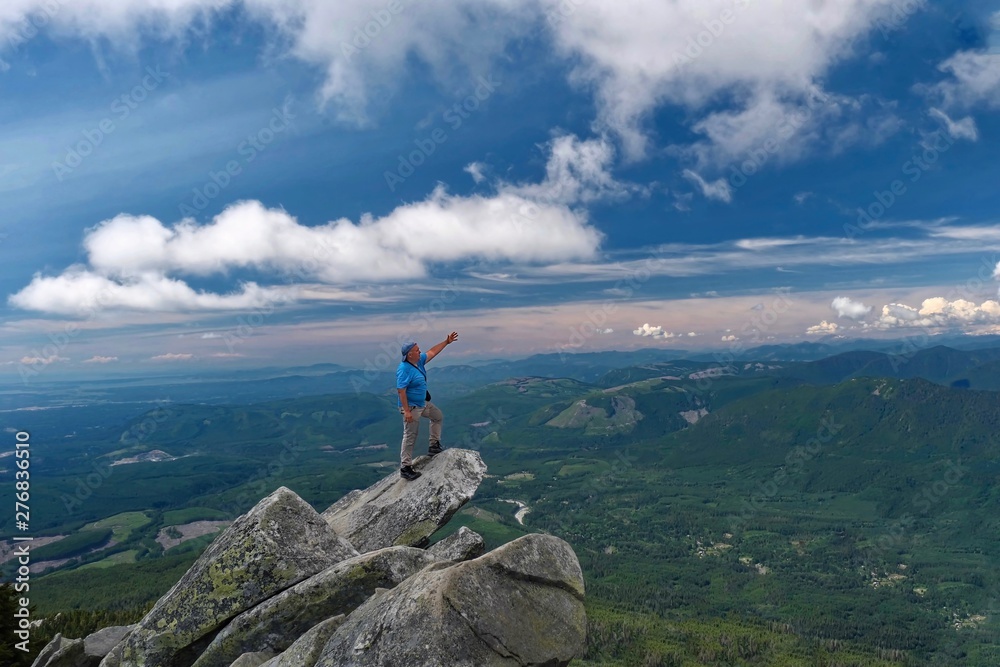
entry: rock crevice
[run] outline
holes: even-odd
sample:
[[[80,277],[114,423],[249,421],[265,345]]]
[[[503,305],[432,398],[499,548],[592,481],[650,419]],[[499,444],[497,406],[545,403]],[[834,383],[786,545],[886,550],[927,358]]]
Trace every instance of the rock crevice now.
[[[414,464],[424,475],[413,482],[402,481],[396,472],[366,489],[351,492],[320,514],[289,489],[281,487],[222,532],[178,583],[134,626],[104,629],[82,640],[57,637],[39,655],[32,667],[332,667],[450,666],[454,667],[563,666],[583,651],[585,639],[584,582],[578,559],[569,544],[551,535],[529,534],[486,553],[484,538],[464,527],[427,549],[420,548],[474,495],[487,470],[478,453],[452,448],[433,458],[421,457]]]

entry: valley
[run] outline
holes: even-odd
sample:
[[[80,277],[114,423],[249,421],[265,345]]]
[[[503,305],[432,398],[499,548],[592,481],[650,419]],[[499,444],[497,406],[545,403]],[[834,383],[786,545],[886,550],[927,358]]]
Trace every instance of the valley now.
[[[747,361],[717,373],[708,361],[660,360],[596,373],[567,363],[575,377],[525,375],[442,392],[446,446],[479,450],[490,470],[478,493],[435,540],[466,526],[482,534],[490,549],[528,532],[547,531],[572,543],[584,568],[590,629],[587,653],[574,665],[821,664],[867,665],[996,664],[1000,661],[1000,518],[1000,393],[955,384],[955,377],[987,377],[993,353],[978,352],[973,365],[955,362],[955,351],[931,348],[898,367],[907,373],[867,375],[875,356],[853,354],[813,362]],[[220,528],[279,486],[288,486],[318,509],[396,470],[392,459],[399,426],[391,392],[289,397],[246,404],[185,403],[177,397],[105,425],[84,423],[68,408],[53,409],[47,433],[74,432],[74,438],[34,437],[39,556],[51,568],[32,581],[39,616],[60,613],[83,625],[113,613],[136,618],[185,571]]]

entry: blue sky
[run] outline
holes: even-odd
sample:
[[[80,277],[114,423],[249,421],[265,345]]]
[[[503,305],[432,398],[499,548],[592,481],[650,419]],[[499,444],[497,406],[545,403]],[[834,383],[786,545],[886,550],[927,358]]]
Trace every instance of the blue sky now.
[[[530,0],[387,1],[223,0],[14,1],[0,9],[0,287],[0,372],[11,377],[332,362],[361,366],[409,337],[428,347],[454,329],[461,333],[450,360],[550,352],[644,347],[733,349],[771,342],[999,331],[996,142],[1000,124],[1000,3],[853,0],[787,4],[779,0],[658,1]]]

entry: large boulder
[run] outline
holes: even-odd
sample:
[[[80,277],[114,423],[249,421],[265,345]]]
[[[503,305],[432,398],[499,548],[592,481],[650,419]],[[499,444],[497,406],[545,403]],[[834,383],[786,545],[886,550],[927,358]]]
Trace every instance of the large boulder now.
[[[97,667],[102,659],[134,626],[113,626],[99,630],[83,639],[72,639],[64,638],[60,632],[45,646],[33,662],[31,667]]]
[[[181,579],[100,663],[102,667],[186,667],[192,663],[217,630],[235,616],[337,562],[357,555],[356,551],[336,534],[317,512],[289,489],[281,487],[228,527],[209,547]]]
[[[443,525],[474,495],[486,472],[486,466],[479,454],[471,450],[449,449],[434,457],[423,456],[414,461],[413,467],[422,473],[421,477],[413,481],[403,480],[396,471],[364,491],[353,491],[323,512],[323,516],[334,530],[348,540],[362,553],[390,546],[426,546],[430,535]]]
[[[579,563],[570,545],[557,537],[534,533],[517,539],[477,559],[456,564],[440,563],[426,568],[393,589],[373,598],[354,611],[327,644],[315,667],[375,667],[387,665],[468,667],[565,666],[585,648],[586,617],[583,604],[584,583]]]
[[[136,625],[130,625],[128,626],[113,626],[104,628],[93,633],[85,638],[85,651],[87,655],[95,657],[102,658],[108,654]]]
[[[97,660],[86,655],[85,651],[84,640],[65,638],[58,632],[53,639],[43,648],[33,662],[31,667],[92,667],[97,664]]]
[[[242,655],[229,665],[229,667],[260,667],[274,657],[274,654],[269,652],[255,652]]]
[[[462,526],[454,533],[431,546],[426,550],[443,560],[462,561],[480,557],[485,551],[485,542],[483,537],[465,526]]]
[[[426,551],[409,547],[390,547],[345,560],[297,584],[236,617],[219,633],[196,661],[193,667],[228,667],[237,657],[246,652],[270,651],[277,653],[285,650],[301,635],[325,619],[341,614],[348,614],[371,597],[378,588],[392,588],[417,571],[440,560]]]
[[[344,536],[361,553],[393,546],[420,547],[426,545],[431,534],[446,523],[476,492],[486,473],[486,465],[478,453],[467,449],[448,449],[434,457],[422,456],[413,462],[413,467],[423,473],[420,478],[409,482],[400,478],[398,471],[362,491],[352,491],[323,512],[323,517],[338,534]]]
[[[323,621],[312,628],[295,641],[290,647],[281,654],[265,663],[262,667],[314,667],[324,647],[334,633],[345,620],[345,616],[341,614]]]

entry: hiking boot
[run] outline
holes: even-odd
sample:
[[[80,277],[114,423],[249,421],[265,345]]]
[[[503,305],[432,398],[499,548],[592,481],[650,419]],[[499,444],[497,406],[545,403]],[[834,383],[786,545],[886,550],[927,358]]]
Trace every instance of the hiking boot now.
[[[442,452],[444,448],[441,445],[439,441],[432,441],[429,446],[428,453],[430,456],[434,456]]]
[[[404,479],[411,481],[416,479],[421,476],[421,473],[416,471],[411,466],[402,466],[400,469],[400,476]]]

